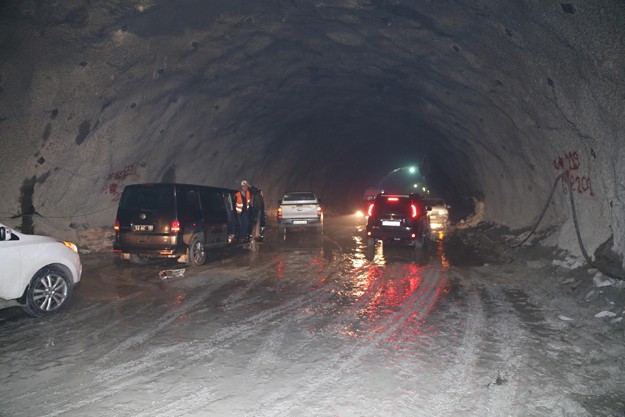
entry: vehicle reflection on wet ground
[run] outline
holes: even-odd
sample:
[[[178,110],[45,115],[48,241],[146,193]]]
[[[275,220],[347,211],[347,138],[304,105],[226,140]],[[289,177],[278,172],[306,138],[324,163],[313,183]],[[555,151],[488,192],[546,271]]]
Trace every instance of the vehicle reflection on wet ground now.
[[[578,367],[583,358],[574,346],[565,350],[573,366],[562,368],[555,356],[541,352],[542,347],[563,343],[542,317],[537,305],[530,326],[524,326],[528,297],[521,289],[504,289],[485,283],[481,276],[490,270],[464,268],[483,260],[453,235],[432,243],[426,264],[413,263],[410,248],[387,246],[372,262],[366,261],[363,229],[347,217],[327,218],[324,236],[310,232],[288,233],[285,241],[269,230],[256,252],[241,248],[213,254],[204,266],[185,269],[184,276],[164,280],[158,275],[164,269],[185,268],[176,262],[156,260],[142,267],[118,260],[111,254],[85,255],[83,281],[67,311],[45,320],[27,318],[18,310],[0,311],[0,396],[3,400],[3,415],[198,416],[462,416],[545,415],[561,392],[574,389],[568,381],[588,373]],[[544,369],[555,370],[546,381]],[[540,382],[541,394],[531,391]]]

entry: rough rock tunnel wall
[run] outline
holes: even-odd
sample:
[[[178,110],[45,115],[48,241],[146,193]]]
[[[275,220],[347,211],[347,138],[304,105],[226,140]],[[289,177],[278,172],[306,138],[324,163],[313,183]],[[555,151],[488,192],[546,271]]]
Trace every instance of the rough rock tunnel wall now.
[[[233,187],[243,178],[261,186],[273,202],[287,189],[315,189],[337,212],[392,169],[425,160],[432,190],[458,205],[475,198],[485,202],[487,220],[521,229],[538,216],[556,176],[564,171],[573,182],[584,238],[591,252],[613,235],[613,249],[622,254],[625,248],[624,121],[625,6],[619,0],[565,3],[558,1],[386,1],[382,0],[278,1],[142,1],[3,1],[0,30],[0,138],[2,145],[0,216],[5,224],[23,226],[21,214],[30,215],[36,232],[76,238],[81,231],[112,225],[118,196],[126,183],[176,180]],[[544,225],[558,227],[548,242],[577,252],[567,197],[562,184]],[[33,204],[24,208],[24,197]]]

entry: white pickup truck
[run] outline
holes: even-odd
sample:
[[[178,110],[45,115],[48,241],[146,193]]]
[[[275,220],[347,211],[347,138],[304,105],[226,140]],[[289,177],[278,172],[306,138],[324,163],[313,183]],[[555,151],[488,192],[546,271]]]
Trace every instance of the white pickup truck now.
[[[279,202],[277,217],[279,236],[285,235],[287,228],[312,228],[321,233],[323,232],[323,214],[320,201],[313,192],[287,192]]]

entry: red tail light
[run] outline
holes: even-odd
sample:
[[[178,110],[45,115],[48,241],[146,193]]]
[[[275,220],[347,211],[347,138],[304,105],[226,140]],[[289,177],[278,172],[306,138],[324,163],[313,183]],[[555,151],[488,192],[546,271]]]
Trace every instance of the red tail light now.
[[[282,219],[282,208],[280,207],[278,207],[277,212],[277,217],[278,219]]]
[[[412,213],[412,218],[416,218],[418,214],[418,210],[416,205],[414,204],[411,205]]]
[[[317,215],[320,217],[322,214],[322,210],[320,206],[318,207],[317,208]]]
[[[173,233],[176,233],[180,232],[180,222],[176,219],[172,221],[170,230],[172,234]]]
[[[120,228],[120,224],[118,219],[115,219],[114,226],[114,230],[115,232],[119,232]]]
[[[374,203],[373,203],[371,204],[370,205],[368,209],[367,214],[370,218],[372,216],[374,207]]]

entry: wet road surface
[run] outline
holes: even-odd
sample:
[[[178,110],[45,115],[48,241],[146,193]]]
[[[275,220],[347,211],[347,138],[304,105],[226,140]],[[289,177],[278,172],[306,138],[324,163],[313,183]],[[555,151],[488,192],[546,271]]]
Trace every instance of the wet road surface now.
[[[49,319],[31,319],[16,309],[0,311],[0,415],[7,416],[400,416],[609,415],[623,405],[619,395],[624,380],[604,368],[585,367],[588,352],[563,336],[561,330],[544,319],[544,308],[533,304],[518,282],[518,272],[483,268],[477,254],[458,246],[433,243],[427,265],[413,264],[409,248],[387,248],[372,262],[365,261],[363,233],[351,218],[328,219],[323,238],[311,233],[289,233],[285,242],[270,234],[256,253],[240,249],[215,254],[205,266],[186,269],[184,277],[161,280],[159,271],[182,266],[161,260],[139,267],[105,255],[83,255],[84,277],[69,309]]]

